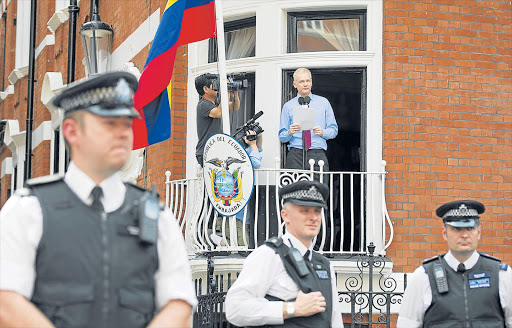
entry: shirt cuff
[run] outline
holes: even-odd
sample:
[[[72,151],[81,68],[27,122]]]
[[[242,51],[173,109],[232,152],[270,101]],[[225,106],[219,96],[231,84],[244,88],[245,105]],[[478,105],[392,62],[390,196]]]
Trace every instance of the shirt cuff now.
[[[403,317],[400,317],[399,315],[397,322],[397,328],[421,328],[422,326],[422,322],[420,322]]]
[[[166,278],[158,280],[156,283],[156,303],[159,310],[165,306],[169,301],[174,300],[182,300],[186,302],[191,305],[194,310],[198,303],[193,286],[192,281],[186,283],[183,278],[174,276]]]
[[[10,261],[2,260],[0,263],[0,290],[7,290],[14,291],[22,295],[28,299],[32,297],[35,276],[33,271],[27,272],[26,268],[19,265]]]

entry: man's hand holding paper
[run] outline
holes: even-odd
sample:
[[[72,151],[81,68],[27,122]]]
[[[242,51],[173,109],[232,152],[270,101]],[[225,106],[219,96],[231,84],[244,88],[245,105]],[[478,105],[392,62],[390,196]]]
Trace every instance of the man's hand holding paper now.
[[[314,109],[310,108],[306,108],[299,106],[297,106],[293,108],[293,120],[294,124],[292,125],[296,125],[298,124],[303,131],[308,130],[310,130],[314,128]]]

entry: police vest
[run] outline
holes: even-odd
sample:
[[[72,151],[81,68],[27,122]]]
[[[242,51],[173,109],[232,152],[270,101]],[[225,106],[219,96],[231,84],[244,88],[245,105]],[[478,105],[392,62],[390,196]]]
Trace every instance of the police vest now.
[[[422,327],[443,328],[459,327],[476,328],[480,327],[493,328],[505,328],[504,315],[499,296],[499,280],[500,260],[481,253],[479,259],[474,267],[463,273],[456,272],[450,268],[443,257],[426,260],[423,265],[428,276],[432,292],[432,303],[425,313]],[[445,269],[449,290],[441,295],[437,290],[434,272],[434,264],[440,262]]]
[[[320,291],[326,300],[326,311],[322,312],[306,317],[296,317],[285,320],[283,325],[275,325],[271,327],[283,327],[289,328],[294,327],[313,327],[318,328],[331,327],[331,323],[333,307],[331,278],[330,267],[330,262],[324,257],[316,252],[312,252],[312,257],[311,261],[305,260],[309,273],[303,277],[300,276],[292,262],[292,257],[290,253],[290,248],[284,244],[281,238],[274,237],[266,241],[264,244],[273,249],[280,257],[288,274],[297,285],[302,292],[307,293]],[[271,301],[295,301],[293,300],[283,300],[270,295],[264,297]],[[261,326],[264,327],[269,327],[271,326]]]
[[[43,217],[43,234],[37,250],[35,269],[37,274],[31,302],[57,327],[146,327],[155,313],[154,274],[158,267],[157,244],[144,244],[135,236],[129,233],[137,224],[137,208],[132,206],[135,200],[142,198],[143,190],[127,183],[124,203],[117,211],[107,214],[99,213],[82,202],[62,180],[31,186],[32,194],[37,197],[41,205]]]

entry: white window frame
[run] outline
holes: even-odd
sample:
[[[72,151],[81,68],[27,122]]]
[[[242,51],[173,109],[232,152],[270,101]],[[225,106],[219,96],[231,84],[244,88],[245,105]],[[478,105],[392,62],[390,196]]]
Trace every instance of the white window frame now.
[[[223,2],[224,20],[231,21],[256,15],[256,57],[226,61],[227,72],[254,72],[256,76],[256,94],[255,111],[264,110],[264,115],[258,120],[265,131],[263,135],[263,167],[279,167],[280,149],[278,134],[282,100],[283,70],[300,67],[317,68],[356,67],[366,67],[367,77],[366,158],[366,171],[371,172],[382,172],[382,50],[383,0],[350,1],[328,0],[267,1],[263,0],[247,1],[226,0]],[[362,10],[366,10],[366,51],[328,51],[297,53],[287,53],[287,32],[288,12],[306,11],[347,10]],[[195,147],[197,143],[196,122],[196,108],[199,98],[194,86],[194,78],[204,73],[217,73],[217,63],[208,64],[208,40],[189,44],[189,60],[187,118],[187,178],[195,177],[197,170]],[[383,251],[382,227],[367,226],[367,241],[373,241],[377,246],[376,253]]]

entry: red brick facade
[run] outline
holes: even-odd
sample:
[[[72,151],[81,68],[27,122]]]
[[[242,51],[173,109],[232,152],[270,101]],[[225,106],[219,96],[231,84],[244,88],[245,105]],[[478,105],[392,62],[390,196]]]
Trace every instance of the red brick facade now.
[[[433,213],[439,204],[453,199],[476,198],[488,207],[483,219],[483,236],[478,249],[512,263],[512,175],[511,50],[511,9],[509,1],[477,1],[433,0],[429,1],[385,0],[383,4],[383,159],[387,161],[386,200],[395,231],[394,240],[387,253],[393,260],[394,272],[411,272],[422,260],[447,249],[441,234],[441,223]],[[185,177],[185,151],[187,132],[187,46],[179,47],[174,69],[172,95],[172,136],[170,140],[148,147],[146,164],[137,183],[147,187],[156,184],[161,195],[165,194],[165,171],[171,170],[173,180]],[[36,61],[33,128],[50,119],[50,114],[40,99],[45,72],[62,72],[64,84],[67,78],[68,20],[55,31],[55,45],[46,46]],[[101,0],[99,13],[102,20],[114,26],[113,51],[158,8],[163,12],[166,1],[126,1],[130,6],[120,6],[119,2]],[[21,131],[25,130],[27,81],[26,76],[15,84],[15,92],[0,103],[0,118],[18,119]],[[5,88],[10,84],[7,78],[14,68],[16,28],[11,24],[16,16],[16,0],[11,0],[5,13],[7,31],[1,24],[0,39],[6,33],[5,71],[2,75]],[[83,51],[78,29],[89,20],[89,1],[81,1],[77,21],[75,79],[84,78]],[[33,150],[32,177],[50,174],[50,141],[44,141]],[[46,25],[54,11],[54,1],[38,1],[36,47],[50,32]],[[1,180],[0,206],[6,201],[6,193],[11,184],[11,175],[5,175]],[[132,61],[141,72],[149,49],[147,45]],[[0,149],[0,163],[12,154],[4,144]]]
[[[411,272],[422,260],[447,249],[441,233],[441,221],[433,214],[438,204],[455,199],[478,199],[486,205],[486,212],[482,217],[483,231],[478,249],[512,263],[512,181],[511,174],[512,154],[511,41],[511,7],[509,1],[384,1],[383,70],[383,157],[387,162],[387,206],[395,228],[395,238],[388,252],[395,266],[395,271]]]

